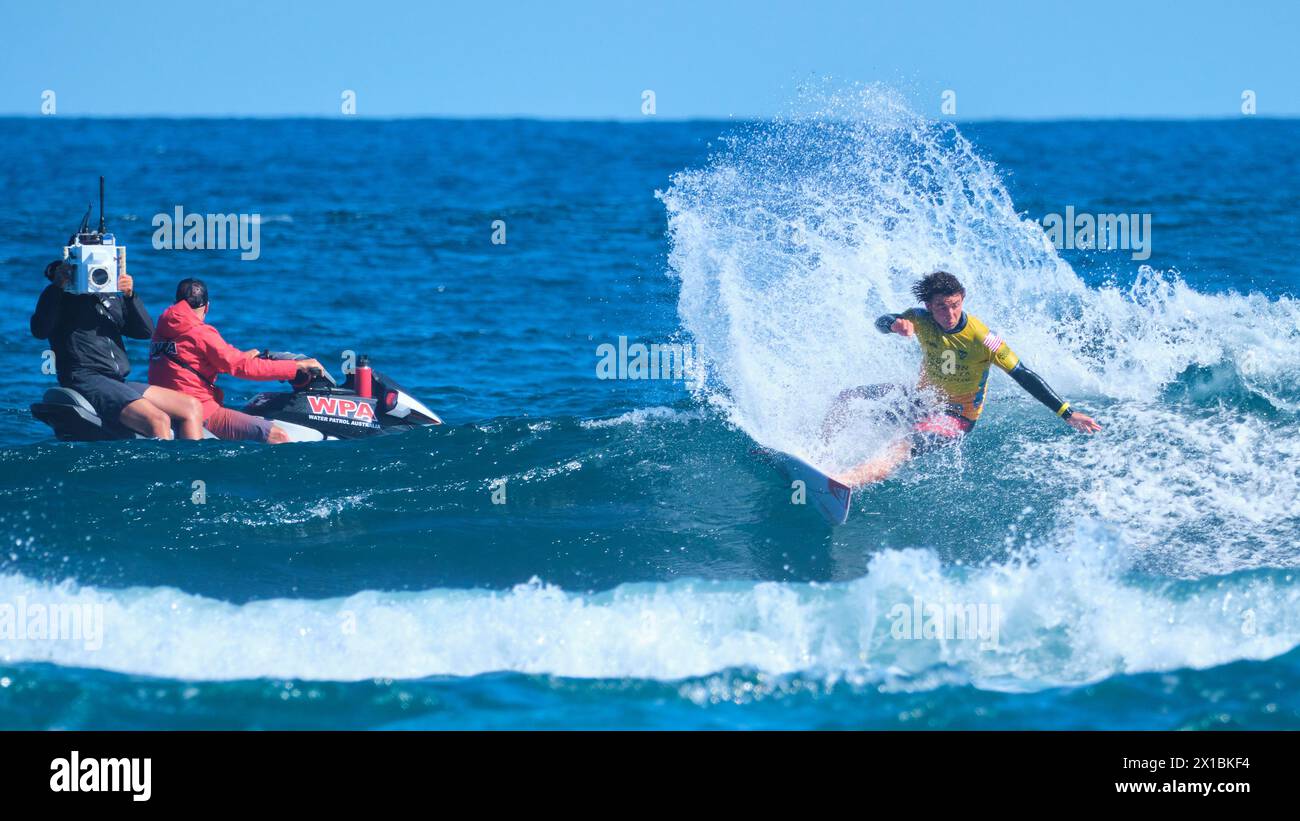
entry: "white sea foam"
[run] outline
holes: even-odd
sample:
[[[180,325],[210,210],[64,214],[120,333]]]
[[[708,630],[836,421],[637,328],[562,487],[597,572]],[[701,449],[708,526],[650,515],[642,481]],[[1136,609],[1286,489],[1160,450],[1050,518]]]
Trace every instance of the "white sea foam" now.
[[[891,680],[894,686],[928,687],[955,676],[985,688],[1026,690],[1097,680],[1113,674],[1212,666],[1279,655],[1300,642],[1300,583],[1283,571],[1256,572],[1199,583],[1152,583],[1127,576],[1128,548],[1104,528],[1088,527],[1074,532],[1069,550],[1045,551],[1034,561],[970,569],[944,568],[934,553],[913,549],[879,553],[860,580],[830,584],[677,582],[669,584],[627,584],[600,594],[577,594],[534,581],[508,591],[446,590],[394,593],[370,591],[328,600],[276,599],[236,605],[167,588],[109,589],[40,583],[18,574],[0,575],[0,602],[51,602],[103,606],[104,641],[97,651],[71,641],[16,639],[0,632],[0,663],[41,662],[191,680],[287,677],[321,680],[463,676],[499,671],[591,678],[683,679],[737,668],[836,679]],[[918,598],[931,604],[984,605],[999,614],[997,642],[897,638],[895,605],[912,605]]]
[[[1055,484],[1062,489],[1061,507],[1078,515],[1104,520],[1144,553],[1143,566],[1187,578],[1258,567],[1296,567],[1300,560],[1294,545],[1300,522],[1300,422],[1251,414],[1228,406],[1212,407],[1194,415],[1179,406],[1133,401],[1108,408],[1106,436],[1081,442],[1069,436],[1038,440],[1026,436],[1021,448],[1024,459],[1008,466],[1008,477]]]
[[[688,421],[702,418],[702,414],[697,411],[684,411],[662,406],[635,409],[611,418],[584,420],[579,425],[587,429],[597,429],[627,425],[635,427],[640,427],[650,423],[661,422]]]

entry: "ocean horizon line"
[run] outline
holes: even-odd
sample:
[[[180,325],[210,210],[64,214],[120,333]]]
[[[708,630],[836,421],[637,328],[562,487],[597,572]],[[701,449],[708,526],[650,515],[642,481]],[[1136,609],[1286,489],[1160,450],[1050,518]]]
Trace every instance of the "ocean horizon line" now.
[[[69,120],[120,121],[354,121],[379,122],[428,121],[461,122],[513,122],[618,124],[758,122],[797,119],[790,115],[758,115],[696,116],[642,115],[623,117],[580,117],[521,114],[502,115],[416,114],[383,115],[297,114],[59,114],[55,115],[0,113],[0,121]],[[1178,116],[1082,116],[1068,115],[1056,117],[930,117],[937,122],[949,122],[960,125],[1010,123],[1041,124],[1098,123],[1158,123],[1243,121],[1254,120],[1287,121],[1300,120],[1300,113],[1292,114],[1256,115]]]

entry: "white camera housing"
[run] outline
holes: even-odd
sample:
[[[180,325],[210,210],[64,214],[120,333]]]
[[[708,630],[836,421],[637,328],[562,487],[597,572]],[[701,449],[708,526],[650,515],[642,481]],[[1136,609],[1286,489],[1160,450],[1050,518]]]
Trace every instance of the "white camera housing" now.
[[[112,234],[95,235],[91,234],[74,236],[73,244],[64,248],[64,258],[75,267],[75,272],[67,289],[68,293],[83,294],[109,294],[118,292],[118,258],[123,247],[116,245]],[[99,243],[89,242],[82,244],[83,236],[87,239],[100,239]]]

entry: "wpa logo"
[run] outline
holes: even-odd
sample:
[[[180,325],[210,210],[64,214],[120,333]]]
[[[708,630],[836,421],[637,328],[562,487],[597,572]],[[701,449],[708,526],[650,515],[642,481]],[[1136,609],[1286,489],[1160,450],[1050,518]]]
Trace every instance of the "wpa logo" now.
[[[360,422],[375,423],[375,414],[369,403],[343,398],[323,396],[307,396],[310,412],[314,414],[354,420]]]

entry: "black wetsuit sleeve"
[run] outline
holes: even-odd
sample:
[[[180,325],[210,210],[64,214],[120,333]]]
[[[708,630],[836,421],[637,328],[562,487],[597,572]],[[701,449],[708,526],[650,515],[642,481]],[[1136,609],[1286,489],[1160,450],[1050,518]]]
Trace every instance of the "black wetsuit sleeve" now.
[[[124,332],[126,336],[135,339],[151,339],[155,327],[151,318],[138,294],[133,293],[131,297],[123,297],[124,305]]]
[[[48,339],[57,325],[62,313],[64,294],[63,289],[56,285],[52,284],[43,289],[34,312],[30,319],[30,329],[33,336],[39,339]]]
[[[1056,394],[1039,375],[1020,362],[1009,373],[1010,377],[1032,396],[1046,406],[1055,414],[1068,416],[1070,413],[1061,414],[1067,407],[1067,403]]]
[[[902,317],[902,314],[884,314],[875,321],[875,328],[882,333],[888,334],[892,332],[891,329],[893,323],[898,319]]]

